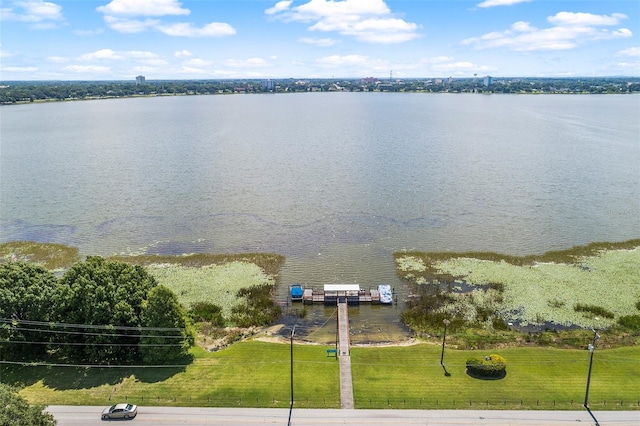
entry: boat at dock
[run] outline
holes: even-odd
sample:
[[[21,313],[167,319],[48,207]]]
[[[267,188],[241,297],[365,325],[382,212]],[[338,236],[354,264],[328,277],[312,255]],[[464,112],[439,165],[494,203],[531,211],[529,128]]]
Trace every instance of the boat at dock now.
[[[300,284],[293,284],[291,285],[290,286],[290,293],[291,301],[302,301],[303,299],[304,289],[302,285]]]
[[[378,286],[379,300],[381,304],[392,304],[393,300],[393,296],[391,288],[391,286],[387,284],[382,284]]]

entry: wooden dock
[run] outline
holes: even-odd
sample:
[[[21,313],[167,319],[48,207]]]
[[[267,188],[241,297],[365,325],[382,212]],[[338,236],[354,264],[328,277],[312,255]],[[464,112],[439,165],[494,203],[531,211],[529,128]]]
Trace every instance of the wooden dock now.
[[[324,303],[323,304],[335,306],[340,298],[345,298],[348,303],[352,305],[357,305],[361,303],[380,303],[380,295],[377,289],[362,290],[358,284],[332,284],[324,286],[323,290],[318,290],[311,288],[305,288],[303,293],[302,300],[304,304]]]
[[[341,409],[354,409],[354,404],[353,389],[350,358],[350,341],[348,311],[348,303],[346,298],[340,298],[337,303],[338,309],[338,340],[337,344],[338,352],[338,357],[340,365],[340,385]]]

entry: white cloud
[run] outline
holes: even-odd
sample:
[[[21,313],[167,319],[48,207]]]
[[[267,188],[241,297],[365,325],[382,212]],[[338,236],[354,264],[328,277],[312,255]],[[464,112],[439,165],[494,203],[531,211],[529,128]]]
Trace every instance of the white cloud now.
[[[0,48],[0,58],[6,58],[10,57],[15,56],[15,53],[13,52],[8,51]]]
[[[156,26],[160,24],[160,21],[153,19],[138,20],[134,19],[125,19],[107,15],[108,16],[104,16],[105,23],[112,29],[118,32],[125,33],[137,33],[145,31],[150,28],[154,28]]]
[[[190,10],[181,7],[181,3],[175,0],[113,0],[105,6],[97,6],[96,10],[107,15],[145,16],[187,15],[190,15]]]
[[[185,62],[184,66],[202,67],[209,66],[211,65],[211,61],[209,61],[197,58],[195,58],[189,60]]]
[[[589,13],[576,13],[563,11],[547,18],[548,22],[560,26],[570,25],[589,26],[603,26],[618,25],[621,19],[627,19],[627,15],[615,13],[609,16],[605,15],[596,15]]]
[[[157,58],[152,58],[150,59],[144,59],[140,60],[140,63],[145,65],[152,66],[164,66],[168,64],[168,63],[165,59]]]
[[[636,57],[640,57],[640,47],[632,47],[625,49],[618,52],[619,55],[622,55]]]
[[[206,73],[206,70],[205,70],[198,68],[183,66],[180,70],[181,73],[192,74],[202,74]]]
[[[67,57],[55,56],[50,56],[45,59],[48,61],[54,63],[65,63],[69,61],[69,58]]]
[[[182,49],[184,50],[174,52],[174,56],[178,58],[184,57],[188,57],[192,56],[192,53],[190,51],[186,50]]]
[[[38,68],[33,66],[21,67],[10,66],[4,67],[4,66],[0,69],[4,72],[28,73],[38,71]]]
[[[190,15],[190,10],[182,7],[182,3],[176,0],[113,0],[108,4],[95,9],[104,14],[105,23],[113,30],[123,33],[137,33],[149,30],[155,30],[169,36],[184,37],[216,37],[233,35],[237,32],[232,26],[226,23],[214,22],[199,27],[189,22],[171,23],[166,23],[158,19],[153,19],[148,17],[155,18],[172,15]]]
[[[324,57],[317,60],[317,63],[322,66],[329,67],[351,66],[356,65],[365,65],[369,63],[369,58],[365,56],[361,55],[332,55],[330,56]]]
[[[99,34],[101,34],[105,31],[101,28],[93,30],[74,30],[72,31],[75,35],[80,36],[91,36]]]
[[[5,21],[16,21],[30,23],[30,28],[35,29],[43,29],[56,28],[58,22],[63,21],[62,8],[60,5],[54,3],[41,0],[29,0],[25,1],[15,1],[11,3],[10,7],[0,7],[0,20]]]
[[[587,13],[560,12],[555,15],[548,17],[547,21],[555,25],[548,28],[539,29],[527,22],[521,21],[514,23],[508,30],[488,33],[481,36],[465,39],[461,43],[465,45],[472,45],[479,49],[492,48],[504,48],[519,51],[564,50],[575,48],[582,43],[605,39],[628,37],[632,35],[631,31],[625,28],[614,30],[597,27],[617,25],[621,19],[625,19],[626,15],[619,14],[605,15],[595,15]]]
[[[199,28],[190,23],[178,23],[167,25],[157,25],[155,28],[159,31],[169,36],[192,37],[216,37],[233,35],[237,32],[230,24],[214,22]]]
[[[419,37],[417,24],[408,22],[394,16],[391,11],[383,0],[344,0],[340,1],[326,0],[311,0],[306,3],[296,7],[290,8],[290,4],[282,5],[282,1],[266,12],[288,22],[299,22],[310,23],[309,31],[336,32],[340,34],[353,37],[361,41],[371,43],[389,44],[405,42]]]
[[[261,58],[255,58],[251,58],[243,60],[231,59],[225,60],[224,63],[225,66],[236,68],[256,68],[272,66],[267,61]]]
[[[292,4],[292,0],[285,0],[279,2],[274,6],[270,8],[265,10],[265,14],[270,15],[272,15],[288,10],[290,5]]]
[[[97,51],[80,55],[77,60],[85,61],[108,60],[120,60],[125,58],[111,49],[102,49]]]
[[[498,6],[508,6],[520,3],[532,1],[530,0],[486,0],[476,5],[481,8],[486,8]]]
[[[71,72],[80,73],[88,73],[95,74],[104,73],[108,73],[111,71],[109,67],[105,66],[83,65],[70,65],[63,68],[62,70]]]
[[[297,40],[302,43],[314,45],[322,47],[328,47],[336,44],[338,42],[337,41],[330,38],[314,38],[304,37]]]
[[[135,59],[150,60],[158,58],[158,55],[147,51],[127,51],[117,52],[111,49],[101,49],[94,52],[84,54],[79,56],[77,60],[84,61],[108,61],[128,59]]]
[[[434,69],[443,70],[457,70],[461,69],[468,70],[475,69],[476,67],[475,65],[469,62],[463,61],[459,61],[461,62],[457,62],[442,64],[434,65],[433,67]]]
[[[452,57],[444,56],[436,56],[438,57],[425,58],[420,61],[423,63],[438,63],[449,62],[453,60],[453,58]]]

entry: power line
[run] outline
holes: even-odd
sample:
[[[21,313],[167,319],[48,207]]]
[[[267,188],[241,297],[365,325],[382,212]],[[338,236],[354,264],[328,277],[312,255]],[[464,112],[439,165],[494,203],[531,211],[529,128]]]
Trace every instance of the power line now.
[[[183,345],[179,344],[139,344],[103,343],[70,342],[54,342],[32,341],[22,341],[4,340],[0,340],[0,344],[8,343],[19,344],[33,344],[50,345],[73,346],[107,346],[130,347],[145,347],[149,346],[174,347],[178,347]]]
[[[32,332],[52,333],[57,334],[67,334],[76,335],[93,336],[116,337],[134,337],[157,338],[180,339],[184,336],[172,336],[156,335],[134,334],[117,334],[96,333],[75,331],[55,330],[36,329],[17,327],[12,327],[11,330],[16,330]]]
[[[173,328],[153,327],[131,326],[100,325],[66,323],[54,322],[48,322],[24,320],[9,318],[0,318],[0,323],[35,325],[39,325],[52,327],[71,328],[101,329],[104,330],[135,330],[164,331],[184,331],[186,328]]]
[[[188,364],[182,365],[119,365],[85,364],[60,364],[52,363],[30,362],[1,361],[0,361],[0,364],[13,365],[17,365],[25,367],[61,367],[84,368],[185,368],[189,366]]]

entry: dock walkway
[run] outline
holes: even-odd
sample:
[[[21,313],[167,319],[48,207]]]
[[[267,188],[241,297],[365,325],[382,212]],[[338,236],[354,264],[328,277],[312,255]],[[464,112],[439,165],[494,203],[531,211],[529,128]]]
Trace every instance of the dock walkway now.
[[[348,304],[346,298],[338,300],[338,355],[340,370],[340,387],[341,409],[354,409],[354,403],[350,356],[350,338],[349,331]]]

